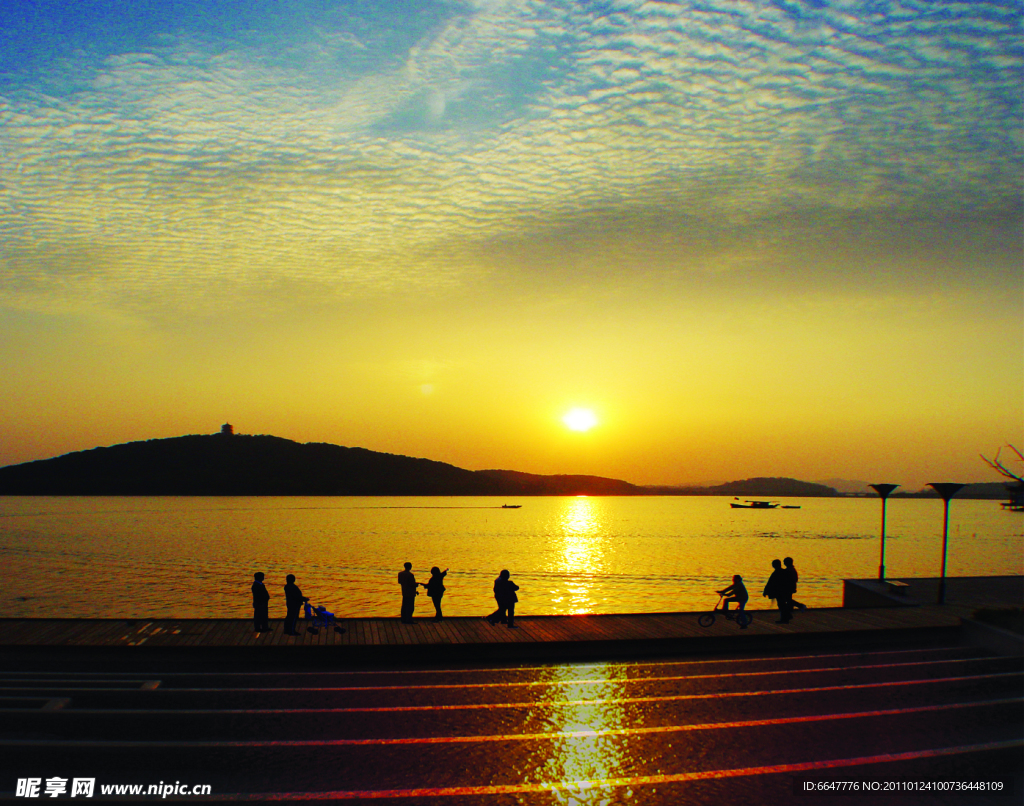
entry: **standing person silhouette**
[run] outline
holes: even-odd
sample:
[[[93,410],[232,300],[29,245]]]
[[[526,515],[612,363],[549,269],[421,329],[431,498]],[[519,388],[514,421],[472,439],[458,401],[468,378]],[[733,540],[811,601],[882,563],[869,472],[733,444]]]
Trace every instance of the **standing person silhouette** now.
[[[520,588],[510,578],[510,571],[502,570],[494,584],[494,595],[499,609],[488,619],[492,624],[496,623],[495,618],[505,622],[510,629],[515,629],[514,617],[515,605],[518,600],[516,592]]]
[[[289,573],[286,578],[286,584],[284,588],[286,604],[286,617],[284,629],[285,634],[294,636],[299,634],[296,628],[299,613],[303,603],[309,601],[309,598],[303,596],[301,591],[295,584],[295,576]]]
[[[442,597],[446,589],[443,583],[444,578],[448,572],[447,568],[442,573],[437,566],[431,568],[431,578],[425,586],[428,595],[434,603],[435,609],[435,620],[439,621],[443,619],[441,604]]]
[[[417,587],[419,585],[426,586],[416,582],[415,578],[412,572],[412,564],[409,562],[405,562],[403,571],[399,572],[398,579],[402,592],[401,623],[414,624],[413,613],[415,605],[415,598],[418,594]]]
[[[493,586],[493,594],[496,602],[497,608],[495,612],[485,617],[492,626],[499,622],[503,623],[507,623],[507,615],[506,608],[502,604],[501,592],[503,583],[501,576],[495,579]]]
[[[270,631],[269,620],[269,602],[270,596],[263,582],[265,575],[261,572],[254,573],[254,581],[252,585],[253,606],[254,614],[254,628],[256,632],[261,632]]]
[[[791,596],[788,589],[789,582],[784,571],[780,560],[776,559],[772,561],[773,571],[765,587],[763,595],[768,598],[776,600],[780,613],[780,619],[775,623],[786,623],[791,620],[791,613],[792,607],[788,604]]]
[[[806,605],[797,601],[792,597],[796,594],[798,579],[798,574],[795,568],[793,559],[787,556],[783,561],[786,571],[789,576],[792,591],[790,599],[790,604],[791,610],[794,607],[802,611],[807,609]]]
[[[787,569],[782,568],[782,563],[776,559],[772,564],[775,569],[769,582],[771,584],[771,578],[776,580],[773,586],[780,613],[780,619],[776,623],[785,624],[792,620],[792,614],[793,608],[792,597],[795,584],[794,579],[794,574]]]

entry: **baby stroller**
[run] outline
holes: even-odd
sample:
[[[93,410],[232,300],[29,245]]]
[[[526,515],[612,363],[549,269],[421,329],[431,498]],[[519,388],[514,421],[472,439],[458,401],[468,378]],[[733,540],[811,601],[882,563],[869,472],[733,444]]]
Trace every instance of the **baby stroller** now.
[[[309,624],[307,631],[314,635],[318,634],[321,628],[333,627],[336,633],[344,633],[345,629],[340,626],[336,621],[334,614],[321,605],[313,607],[308,601],[304,603],[305,617]]]

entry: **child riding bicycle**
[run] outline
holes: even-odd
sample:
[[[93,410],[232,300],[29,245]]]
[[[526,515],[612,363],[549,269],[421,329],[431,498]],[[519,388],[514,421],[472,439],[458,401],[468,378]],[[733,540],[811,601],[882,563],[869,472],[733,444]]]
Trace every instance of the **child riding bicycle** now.
[[[749,597],[740,575],[734,575],[732,584],[724,589],[716,592],[723,597],[723,610],[728,620],[733,620],[733,616],[729,614],[729,603],[737,603],[737,611],[743,612]]]

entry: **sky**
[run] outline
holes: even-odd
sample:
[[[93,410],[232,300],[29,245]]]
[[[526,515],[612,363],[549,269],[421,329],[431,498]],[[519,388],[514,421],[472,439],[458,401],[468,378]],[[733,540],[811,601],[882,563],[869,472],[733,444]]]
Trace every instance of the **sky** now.
[[[759,476],[891,482],[913,491],[930,481],[1000,481],[980,459],[1008,443],[1024,446],[1024,258],[1022,251],[1022,8],[1019,2],[820,0],[659,2],[275,0],[209,3],[186,0],[4,0],[0,16],[0,466],[130,441],[220,430],[337,444],[445,461],[464,468],[595,474],[645,484],[709,483]],[[574,431],[563,419],[573,408],[592,412],[592,428]]]

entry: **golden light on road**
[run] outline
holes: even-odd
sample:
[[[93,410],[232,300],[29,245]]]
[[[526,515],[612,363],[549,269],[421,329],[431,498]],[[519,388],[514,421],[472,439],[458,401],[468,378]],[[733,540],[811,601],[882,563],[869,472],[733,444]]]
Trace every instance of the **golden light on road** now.
[[[550,720],[558,730],[571,735],[552,744],[551,753],[541,771],[541,780],[566,787],[552,793],[554,802],[566,806],[609,806],[633,795],[631,791],[593,786],[591,782],[617,778],[623,774],[625,744],[603,733],[623,728],[625,724],[624,706],[616,700],[624,696],[626,674],[622,666],[598,664],[592,667],[556,667],[551,674],[552,683],[579,679],[582,685],[555,685],[551,690],[555,704]],[[594,685],[589,681],[604,680],[604,684]]]
[[[565,414],[562,420],[569,428],[575,431],[584,432],[588,431],[598,424],[597,418],[593,411],[589,409],[579,408],[574,408]]]

